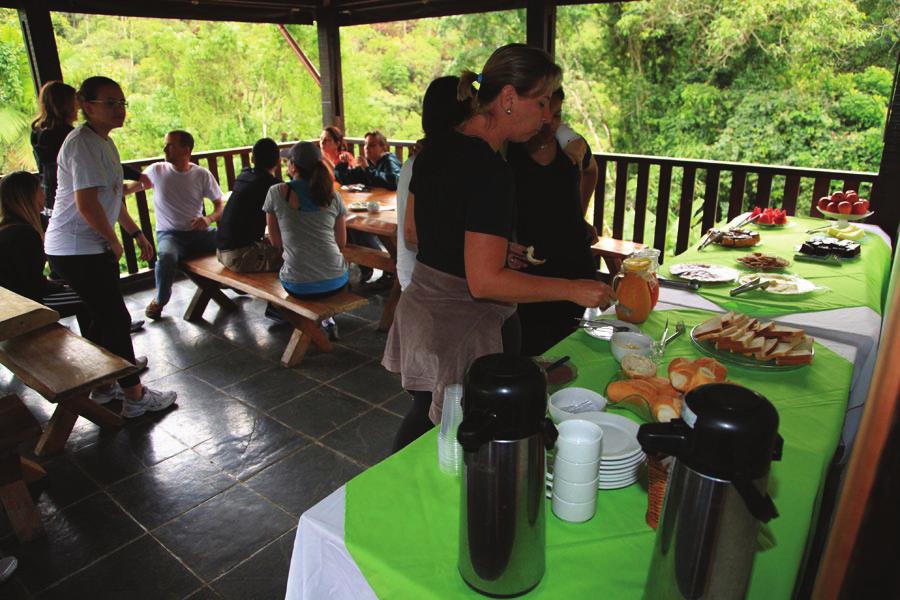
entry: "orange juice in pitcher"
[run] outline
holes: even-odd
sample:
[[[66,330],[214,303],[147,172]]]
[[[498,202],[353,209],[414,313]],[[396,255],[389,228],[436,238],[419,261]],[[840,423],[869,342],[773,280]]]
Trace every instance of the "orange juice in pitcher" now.
[[[616,313],[618,318],[624,321],[635,323],[641,323],[645,321],[658,301],[659,287],[656,272],[658,268],[658,250],[652,249],[646,249],[633,254],[622,262],[622,269],[613,279],[612,286],[619,303],[616,307]]]

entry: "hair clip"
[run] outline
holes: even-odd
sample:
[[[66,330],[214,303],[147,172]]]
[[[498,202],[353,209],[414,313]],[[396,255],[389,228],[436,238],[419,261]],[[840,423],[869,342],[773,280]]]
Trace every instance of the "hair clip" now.
[[[481,84],[483,80],[483,75],[482,73],[478,73],[475,81],[479,84]]]

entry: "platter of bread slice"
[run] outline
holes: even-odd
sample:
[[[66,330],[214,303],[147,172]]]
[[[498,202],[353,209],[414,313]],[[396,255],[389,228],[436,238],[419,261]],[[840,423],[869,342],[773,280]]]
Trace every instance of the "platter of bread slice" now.
[[[761,368],[777,370],[786,370],[795,369],[811,363],[814,357],[813,339],[802,330],[770,321],[761,321],[744,314],[731,312],[711,318],[693,328],[690,338],[700,350],[706,354],[731,363],[752,368]]]

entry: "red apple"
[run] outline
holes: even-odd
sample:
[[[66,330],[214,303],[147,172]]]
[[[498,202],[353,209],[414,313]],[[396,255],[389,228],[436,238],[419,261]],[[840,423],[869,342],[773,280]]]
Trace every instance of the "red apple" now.
[[[860,202],[855,202],[852,206],[852,213],[858,215],[867,214],[867,207],[866,203]]]
[[[817,208],[821,211],[827,210],[827,206],[831,201],[829,196],[823,196],[818,200],[817,204]]]
[[[869,200],[864,198],[860,198],[857,202],[863,204],[864,206],[864,213],[869,211],[870,209],[870,202]]]
[[[838,203],[838,212],[842,214],[850,214],[852,211],[852,204],[846,200]]]
[[[843,192],[839,191],[832,193],[831,195],[831,200],[832,202],[836,202],[838,203],[844,200],[845,200],[845,196]]]
[[[852,190],[844,192],[844,199],[849,202],[854,203],[858,201],[859,197],[857,192]]]
[[[828,212],[834,213],[838,213],[838,204],[840,203],[832,201],[827,205],[826,210]]]

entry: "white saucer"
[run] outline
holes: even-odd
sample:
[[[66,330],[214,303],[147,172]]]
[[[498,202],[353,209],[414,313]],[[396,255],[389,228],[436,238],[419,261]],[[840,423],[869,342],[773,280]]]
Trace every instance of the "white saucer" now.
[[[627,461],[643,451],[637,440],[638,424],[625,417],[610,413],[586,413],[578,416],[581,418],[595,423],[600,426],[603,431],[601,466],[610,461]]]
[[[641,452],[629,457],[619,460],[609,460],[601,459],[600,466],[601,470],[605,468],[616,468],[643,463],[646,459],[645,455]]]
[[[619,483],[603,483],[605,482],[598,483],[598,490],[608,490],[624,488],[634,484],[638,480],[636,479],[630,481]]]
[[[635,324],[612,318],[607,318],[599,308],[589,308],[585,310],[583,318],[587,320],[597,320],[618,327],[626,327],[629,331],[640,333],[639,327]],[[610,327],[603,327],[597,328],[583,327],[584,331],[590,336],[602,340],[609,341],[615,331]],[[607,315],[611,316],[616,313],[612,311]]]

